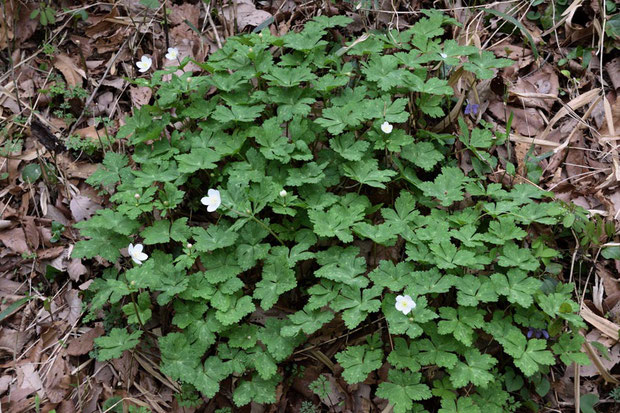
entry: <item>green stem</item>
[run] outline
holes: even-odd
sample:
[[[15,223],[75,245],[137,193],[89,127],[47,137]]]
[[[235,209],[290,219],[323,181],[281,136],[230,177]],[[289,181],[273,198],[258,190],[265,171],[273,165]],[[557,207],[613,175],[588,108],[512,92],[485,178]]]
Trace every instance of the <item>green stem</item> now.
[[[267,230],[282,246],[285,246],[284,242],[280,239],[276,233],[272,231],[270,227],[250,213],[244,213],[240,211],[238,211],[230,207],[228,207],[231,211],[241,216],[250,218]]]

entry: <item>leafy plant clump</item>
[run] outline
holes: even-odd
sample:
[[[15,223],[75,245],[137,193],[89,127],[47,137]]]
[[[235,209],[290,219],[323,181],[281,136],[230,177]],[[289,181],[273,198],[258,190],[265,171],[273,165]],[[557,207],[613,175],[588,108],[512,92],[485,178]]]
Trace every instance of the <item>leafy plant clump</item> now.
[[[342,46],[329,37],[330,29],[350,23],[349,17],[316,17],[301,32],[275,37],[266,31],[231,38],[201,66],[208,74],[203,76],[160,71],[134,82],[154,89],[155,104],[140,107],[119,131],[117,138],[126,138],[133,147],[132,156],[110,152],[88,182],[107,193],[113,207],[99,211],[89,220],[76,225],[87,240],[76,243],[74,257],[100,257],[111,264],[91,286],[90,319],[96,318],[103,307],[117,318],[106,317],[107,335],[96,340],[95,356],[105,361],[137,346],[159,350],[163,373],[210,398],[234,375],[233,403],[273,403],[290,355],[327,324],[351,336],[334,358],[344,369],[342,376],[349,384],[363,382],[388,362],[388,377],[375,388],[376,395],[389,400],[396,413],[434,411],[513,412],[532,390],[545,394],[545,374],[557,361],[587,363],[580,349],[583,339],[572,331],[584,326],[569,284],[558,282],[564,256],[557,240],[585,222],[584,213],[548,199],[551,195],[530,184],[488,183],[484,177],[502,162],[489,150],[505,142],[506,135],[478,127],[470,132],[461,120],[459,135],[436,134],[428,129],[454,106],[449,78],[482,79],[493,77],[493,69],[512,62],[441,37],[445,26],[456,22],[438,13],[430,13],[407,31],[379,34]],[[456,142],[471,154],[474,170],[465,175],[452,155]],[[150,332],[155,325],[161,328],[161,337]],[[131,243],[129,258],[120,254]]]

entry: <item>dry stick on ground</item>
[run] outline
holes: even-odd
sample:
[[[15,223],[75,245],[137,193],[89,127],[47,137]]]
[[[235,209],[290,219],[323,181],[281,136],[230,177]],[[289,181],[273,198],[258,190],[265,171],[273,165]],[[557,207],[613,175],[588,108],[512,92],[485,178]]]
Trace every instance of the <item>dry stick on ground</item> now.
[[[130,38],[127,38],[120,47],[117,52],[112,59],[108,64],[104,73],[101,79],[85,103],[83,108],[79,116],[74,123],[69,132],[67,136],[71,136],[75,130],[82,119],[87,109],[92,102],[95,96],[110,70],[128,42]]]

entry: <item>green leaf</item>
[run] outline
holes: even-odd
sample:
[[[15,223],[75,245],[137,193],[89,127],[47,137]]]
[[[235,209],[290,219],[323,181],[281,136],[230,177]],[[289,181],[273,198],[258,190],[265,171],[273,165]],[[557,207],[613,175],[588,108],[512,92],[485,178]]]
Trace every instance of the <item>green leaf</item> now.
[[[392,261],[382,260],[377,267],[371,272],[368,275],[372,282],[376,285],[389,288],[393,292],[401,292],[406,286],[413,281],[409,277],[414,267],[409,263],[401,262],[395,265]]]
[[[143,332],[139,330],[132,333],[129,333],[125,328],[113,328],[107,336],[102,336],[94,339],[96,347],[96,357],[98,361],[105,361],[107,360],[121,357],[122,353],[133,348],[138,345],[141,336]]]
[[[390,178],[397,174],[394,170],[378,170],[378,161],[373,158],[355,162],[349,162],[343,166],[344,175],[362,184],[378,188],[385,188],[384,182],[390,182]]]
[[[316,253],[317,263],[322,266],[313,274],[317,277],[327,279],[362,289],[368,285],[368,279],[362,275],[366,272],[366,260],[362,257],[358,257],[359,252],[359,248],[355,247],[348,247],[345,249],[334,245],[327,250]]]
[[[434,256],[437,267],[441,269],[448,269],[457,268],[458,266],[469,267],[474,266],[477,262],[475,253],[462,248],[458,249],[454,244],[446,241],[437,244],[434,243],[429,246]]]
[[[252,401],[259,404],[268,404],[275,403],[276,399],[276,385],[280,382],[281,378],[278,374],[268,379],[263,379],[258,374],[254,374],[251,381],[241,380],[240,383],[233,392],[233,398],[234,404],[238,407],[246,405]]]
[[[470,383],[474,384],[475,386],[486,387],[490,382],[494,380],[494,375],[489,371],[498,361],[488,354],[481,354],[479,350],[473,348],[466,351],[464,355],[465,362],[458,361],[454,368],[450,369],[450,380],[455,387],[463,387]]]
[[[128,178],[130,175],[130,169],[126,167],[128,163],[128,158],[123,154],[112,152],[107,152],[102,164],[91,176],[87,178],[86,182],[91,185],[95,185],[103,187],[108,187],[121,182]]]
[[[219,104],[215,109],[211,116],[215,120],[222,123],[231,122],[251,122],[258,118],[264,109],[264,105],[247,106],[237,105],[233,105],[229,108]]]
[[[469,274],[467,274],[461,278],[455,283],[458,290],[457,299],[458,304],[464,306],[478,306],[480,302],[493,302],[497,300],[498,296],[489,278],[485,276],[476,276]]]
[[[525,308],[529,307],[533,302],[533,295],[543,286],[541,281],[532,277],[528,277],[526,272],[513,268],[508,271],[506,275],[499,273],[491,274],[491,280],[494,286],[496,292],[500,295],[506,296],[509,302],[518,304]]]
[[[453,339],[453,337],[437,334],[437,328],[431,328],[429,332],[430,339],[422,339],[417,342],[418,355],[417,359],[421,365],[428,366],[436,365],[439,367],[444,367],[449,369],[454,368],[458,360],[457,356],[455,353],[460,350],[460,344]]]
[[[144,238],[143,243],[149,245],[160,243],[166,243],[170,241],[170,222],[167,220],[160,220],[154,222],[152,226],[146,228],[142,231],[140,235]]]
[[[432,395],[429,387],[425,384],[420,383],[421,378],[421,374],[412,372],[395,370],[391,369],[388,373],[388,380],[379,384],[376,392],[377,396],[388,400],[393,407],[394,413],[405,413],[410,412],[413,407],[413,402],[421,400],[430,399]]]
[[[269,256],[267,262],[263,269],[262,280],[257,283],[253,295],[254,299],[261,300],[260,305],[263,310],[269,310],[278,300],[280,295],[296,287],[298,282],[295,277],[295,273],[289,266],[286,257],[281,256],[275,257]]]
[[[254,127],[250,129],[250,136],[254,137],[256,141],[260,146],[260,151],[266,159],[273,160],[277,160],[282,163],[286,163],[289,162],[291,153],[294,151],[295,147],[283,133],[283,131],[280,125],[281,121],[275,117],[264,121],[261,127]]]
[[[395,346],[388,356],[388,362],[393,366],[400,369],[408,369],[416,373],[420,368],[420,363],[416,360],[419,352],[416,343],[412,343],[408,345],[406,340],[401,337],[395,337],[393,341]]]
[[[220,160],[220,155],[212,149],[206,148],[192,148],[191,152],[187,154],[178,155],[174,158],[178,161],[178,170],[182,173],[192,173],[201,170],[208,170],[216,168],[217,166],[216,162]]]
[[[387,294],[384,298],[382,306],[382,310],[388,323],[389,330],[391,334],[405,334],[413,339],[418,338],[423,332],[421,324],[437,318],[437,314],[427,307],[427,299],[424,297],[413,297],[416,306],[409,314],[405,315],[396,309],[395,305],[396,301],[394,294]]]
[[[226,326],[238,323],[241,319],[255,310],[255,307],[250,296],[244,296],[240,297],[236,296],[231,296],[230,301],[227,309],[218,310],[215,315],[216,319]]]
[[[441,317],[445,320],[439,321],[438,325],[440,334],[451,334],[460,342],[467,346],[471,346],[473,342],[474,328],[481,328],[484,324],[482,311],[476,308],[459,306],[458,310],[451,307],[441,307],[439,310]]]
[[[433,143],[424,141],[411,144],[403,147],[401,153],[401,157],[411,162],[416,166],[421,168],[427,171],[431,171],[438,162],[444,159],[443,154],[434,148]]]
[[[213,251],[217,249],[224,248],[234,245],[238,235],[237,233],[231,231],[225,222],[218,224],[211,224],[205,229],[201,227],[193,227],[192,230],[195,242],[194,246],[198,251],[205,252]]]
[[[502,254],[498,258],[498,265],[505,267],[516,267],[525,271],[535,271],[540,265],[539,261],[533,256],[529,249],[525,248],[521,249],[513,242],[507,242],[502,249]]]
[[[151,304],[150,296],[148,292],[143,292],[137,296],[136,303],[129,303],[123,306],[122,309],[123,313],[128,316],[127,321],[130,324],[144,324],[149,321],[152,315]]]
[[[454,202],[463,200],[464,197],[462,189],[463,184],[466,182],[466,178],[459,168],[453,167],[442,167],[442,173],[435,178],[434,182],[423,182],[417,185],[419,186],[426,196],[436,198],[440,202],[442,206],[449,206]]]
[[[265,322],[265,326],[259,329],[258,334],[258,339],[266,346],[267,350],[275,360],[279,362],[285,360],[292,354],[294,350],[304,339],[304,335],[300,334],[294,337],[284,337],[281,333],[281,329],[289,323],[285,320],[282,320],[274,318],[267,318]]]
[[[345,159],[351,161],[360,161],[366,152],[369,146],[368,142],[360,140],[356,140],[354,133],[347,133],[345,134],[339,135],[329,140],[331,148]]]
[[[378,311],[381,305],[381,300],[375,299],[381,295],[383,288],[379,286],[375,286],[364,290],[351,286],[345,285],[341,290],[339,294],[329,306],[335,311],[342,312],[342,318],[347,328],[353,329],[366,319],[369,314]]]
[[[513,60],[503,58],[497,59],[492,51],[483,51],[478,55],[469,55],[469,61],[463,64],[464,69],[473,73],[480,79],[487,79],[492,78],[495,74],[492,68],[501,68],[511,66],[515,63]]]
[[[555,360],[551,351],[547,350],[547,341],[540,339],[534,339],[526,340],[525,336],[521,335],[517,337],[516,333],[513,338],[513,343],[514,349],[510,351],[514,354],[522,353],[518,356],[513,356],[515,365],[524,373],[524,375],[529,377],[539,371],[541,365],[551,365],[555,364]]]
[[[354,384],[364,381],[371,372],[380,368],[382,364],[383,354],[382,349],[372,349],[366,345],[350,346],[345,350],[335,355],[336,360],[344,369],[342,375],[346,382],[350,384]]]
[[[483,413],[479,406],[476,405],[471,397],[460,397],[456,400],[453,400],[445,398],[441,400],[441,409],[439,409],[438,413]]]
[[[580,403],[581,403],[580,407],[581,413],[596,413],[594,407],[599,401],[599,397],[595,394],[590,393],[586,394],[580,395]]]
[[[322,311],[318,310],[314,311],[308,311],[303,309],[289,316],[290,325],[283,326],[281,329],[281,335],[284,337],[292,337],[297,336],[301,331],[308,335],[312,334],[318,330],[326,323],[333,319],[334,315],[331,311]]]
[[[528,233],[523,230],[514,224],[514,218],[502,216],[495,220],[494,220],[489,223],[488,232],[483,235],[485,241],[499,245],[504,245],[506,242],[514,239],[519,240],[524,238]]]
[[[569,365],[574,362],[583,365],[590,365],[590,359],[581,349],[586,339],[579,335],[570,336],[572,335],[565,333],[560,336],[558,341],[552,348],[554,353],[559,356],[562,361],[567,365]]]
[[[334,135],[339,135],[347,128],[359,126],[364,118],[363,114],[360,112],[359,108],[352,104],[349,104],[344,106],[334,106],[324,109],[321,117],[316,119],[315,122],[327,129],[328,132]]]

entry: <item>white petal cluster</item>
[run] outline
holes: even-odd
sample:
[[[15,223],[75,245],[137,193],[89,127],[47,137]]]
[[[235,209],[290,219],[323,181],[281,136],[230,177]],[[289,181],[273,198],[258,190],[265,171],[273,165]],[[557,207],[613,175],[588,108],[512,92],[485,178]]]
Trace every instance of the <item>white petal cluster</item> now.
[[[209,189],[207,195],[201,199],[201,203],[207,207],[207,212],[212,212],[216,211],[221,204],[221,199],[219,190],[213,189]]]
[[[395,305],[396,309],[406,315],[414,309],[415,309],[416,305],[416,304],[412,298],[408,295],[400,295],[396,297],[396,303]]]
[[[173,61],[177,60],[179,55],[179,53],[178,49],[174,47],[171,47],[167,49],[167,54],[165,55],[166,59]]]
[[[381,125],[381,129],[385,134],[389,134],[391,133],[393,129],[393,125],[386,121],[382,124]]]
[[[136,65],[141,73],[145,73],[146,72],[151,68],[152,64],[152,60],[149,56],[143,55],[140,61],[137,62]]]
[[[135,246],[131,243],[130,243],[127,250],[129,255],[136,264],[141,265],[144,261],[148,259],[148,255],[146,253],[142,252],[143,250],[143,245],[141,244],[136,244]]]

